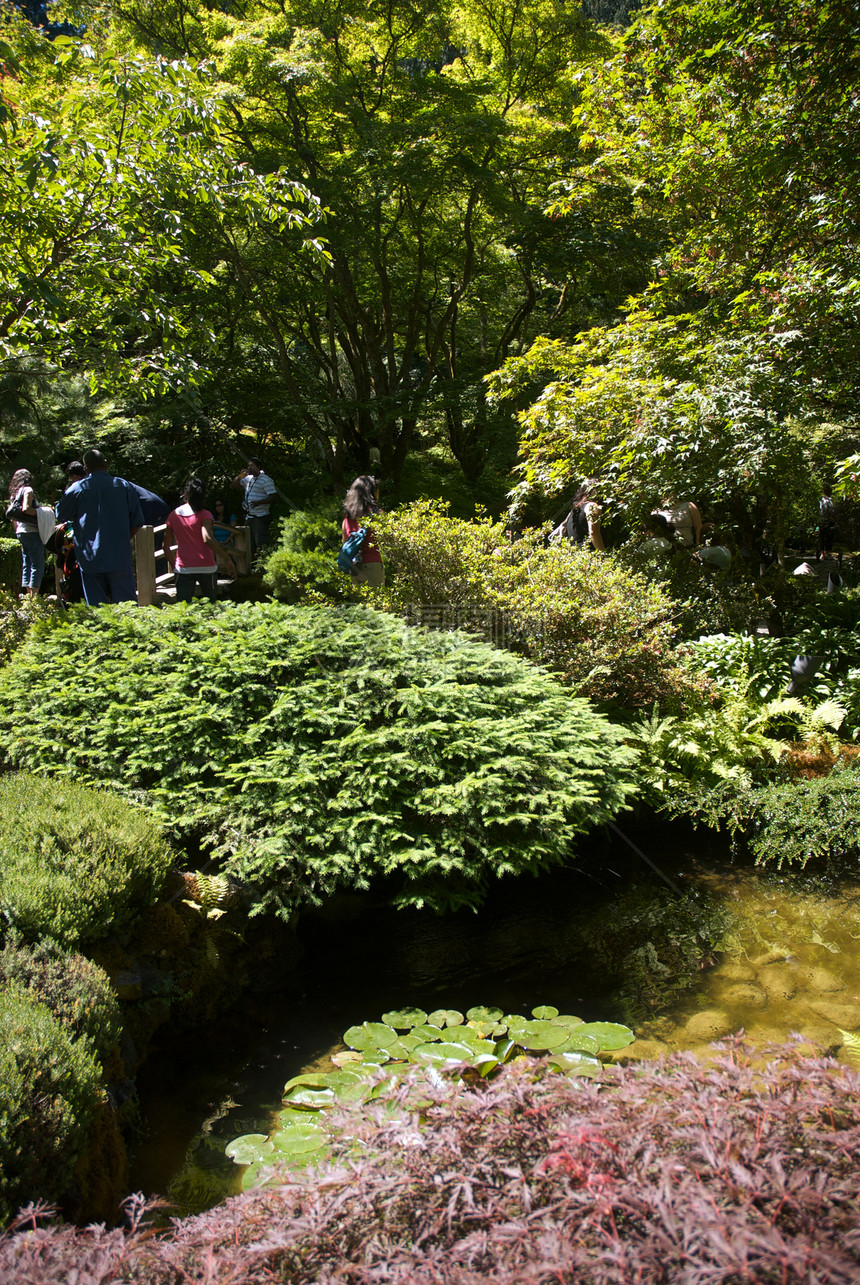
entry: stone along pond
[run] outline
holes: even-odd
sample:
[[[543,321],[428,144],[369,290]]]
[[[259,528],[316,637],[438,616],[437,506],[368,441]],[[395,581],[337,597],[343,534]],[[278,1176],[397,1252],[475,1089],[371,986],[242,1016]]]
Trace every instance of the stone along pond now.
[[[526,1015],[537,1005],[551,1005],[585,1019],[627,1023],[638,1037],[620,1056],[658,1057],[681,1050],[710,1055],[712,1042],[741,1031],[759,1049],[797,1034],[820,1051],[838,1051],[845,1031],[860,1031],[860,883],[838,885],[761,871],[729,860],[725,842],[670,830],[644,835],[629,825],[586,874],[574,865],[536,880],[522,879],[494,889],[481,912],[443,916],[391,909],[361,897],[339,899],[299,924],[303,961],[296,985],[281,992],[252,994],[218,1023],[184,1044],[169,1036],[157,1040],[139,1077],[141,1133],[131,1149],[131,1189],[167,1198],[177,1214],[199,1212],[241,1189],[241,1171],[225,1154],[225,1146],[240,1134],[272,1132],[286,1081],[299,1073],[328,1069],[348,1027],[404,1005],[465,1010],[483,1004]]]

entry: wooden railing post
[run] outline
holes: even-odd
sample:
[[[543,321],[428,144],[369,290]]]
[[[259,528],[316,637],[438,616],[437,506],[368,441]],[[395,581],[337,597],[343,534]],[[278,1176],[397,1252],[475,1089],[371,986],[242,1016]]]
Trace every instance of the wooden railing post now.
[[[156,605],[156,577],[154,531],[152,526],[143,525],[134,535],[134,545],[138,602],[139,606]]]

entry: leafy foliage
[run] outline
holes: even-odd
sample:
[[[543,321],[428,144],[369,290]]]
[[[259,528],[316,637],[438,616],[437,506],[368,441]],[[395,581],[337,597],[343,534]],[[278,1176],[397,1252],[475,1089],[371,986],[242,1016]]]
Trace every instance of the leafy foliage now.
[[[336,565],[336,557],[341,545],[337,508],[325,504],[319,508],[291,513],[282,525],[280,544],[267,555],[265,563],[265,583],[277,599],[290,603],[307,602],[323,603],[357,601],[359,594],[350,577],[339,571]]]
[[[383,1104],[395,1097],[400,1079],[422,1067],[429,1083],[438,1083],[440,1075],[449,1074],[459,1083],[491,1078],[505,1065],[528,1052],[544,1051],[547,1067],[568,1075],[598,1076],[602,1065],[597,1053],[621,1050],[634,1041],[633,1031],[617,1023],[591,1022],[560,1013],[553,1005],[534,1008],[530,1017],[503,1014],[501,1009],[475,1005],[465,1014],[448,1010],[431,1013],[413,1008],[385,1013],[381,1021],[353,1026],[342,1036],[347,1049],[334,1055],[335,1071],[296,1075],[284,1089],[285,1110],[280,1114],[275,1135],[245,1135],[232,1141],[225,1151],[236,1163],[249,1166],[242,1178],[244,1188],[271,1180],[271,1165],[320,1163],[340,1129],[326,1109],[339,1102]]]
[[[20,586],[21,572],[21,547],[19,542],[16,538],[1,537],[0,542],[0,587],[16,594]]]
[[[34,999],[48,1008],[55,1019],[74,1040],[83,1041],[102,1064],[119,1039],[122,1026],[118,1002],[105,971],[84,956],[41,943],[31,947],[9,940],[0,952],[0,989],[14,981],[27,990]]]
[[[73,1272],[107,1271],[129,1283],[178,1282],[205,1262],[213,1285],[240,1278],[251,1285],[288,1273],[293,1285],[311,1285],[336,1273],[368,1283],[444,1280],[460,1285],[491,1277],[501,1285],[556,1278],[591,1285],[615,1285],[624,1278],[663,1281],[682,1278],[691,1285],[750,1279],[800,1285],[812,1278],[853,1285],[860,1263],[854,1212],[860,1111],[857,1073],[823,1060],[802,1059],[782,1051],[753,1067],[740,1055],[706,1068],[682,1055],[667,1063],[609,1071],[610,1086],[548,1075],[525,1063],[470,1091],[451,1083],[403,1085],[391,1111],[345,1107],[338,1163],[246,1194],[153,1238],[141,1224],[140,1204],[132,1205],[132,1231],[55,1227],[0,1241],[0,1268],[22,1285],[60,1285]]]
[[[9,762],[59,776],[111,783],[128,794],[142,792],[169,823],[217,843],[230,874],[255,887],[255,906],[289,909],[341,887],[365,887],[371,878],[388,877],[394,891],[408,901],[441,905],[471,904],[491,878],[539,870],[566,859],[576,835],[614,815],[634,793],[634,754],[620,744],[620,734],[583,702],[524,661],[457,634],[428,633],[367,609],[300,609],[274,604],[194,606],[159,613],[123,607],[96,612],[74,611],[31,638],[1,677],[0,743]],[[27,737],[20,737],[12,710],[28,705]],[[62,737],[58,740],[56,711],[62,707]],[[70,709],[66,694],[74,686],[77,700]]]
[[[57,1200],[64,1192],[85,1142],[87,1129],[101,1099],[99,1067],[84,1041],[74,1039],[64,1025],[18,981],[12,980],[0,988],[0,1222],[4,1223],[21,1205],[34,1199]]]
[[[49,618],[57,613],[58,608],[40,596],[26,597],[19,602],[17,591],[9,592],[0,588],[0,665],[4,664],[25,639],[32,625],[37,621]],[[20,564],[20,547],[15,540],[17,561]],[[16,574],[20,582],[20,566]]]
[[[675,805],[709,826],[724,825],[738,842],[742,838],[758,864],[769,864],[780,870],[785,866],[803,868],[809,863],[827,863],[828,869],[855,868],[860,854],[860,769],[854,761],[837,763],[827,774],[809,779],[790,778],[759,784],[744,782],[737,786],[724,786],[696,798],[683,798]]]
[[[146,812],[113,795],[69,781],[18,772],[0,779],[0,912],[27,941],[50,938],[70,948],[97,940],[132,923],[144,907],[154,901],[174,858],[160,825]],[[10,719],[17,739],[28,715],[12,711]]]
[[[635,708],[656,698],[670,702],[683,695],[683,684],[671,652],[671,604],[662,591],[609,556],[595,556],[566,544],[546,547],[542,531],[528,531],[512,545],[504,525],[485,518],[471,523],[450,517],[442,504],[420,502],[374,520],[385,565],[392,565],[391,587],[375,597],[389,610],[403,613],[418,622],[479,630],[501,646],[548,666],[581,694]]]

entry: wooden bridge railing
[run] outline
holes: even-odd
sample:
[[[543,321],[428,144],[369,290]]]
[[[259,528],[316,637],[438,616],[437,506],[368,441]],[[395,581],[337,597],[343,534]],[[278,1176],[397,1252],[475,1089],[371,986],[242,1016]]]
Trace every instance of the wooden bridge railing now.
[[[166,556],[164,548],[155,548],[156,535],[165,533],[167,528],[164,524],[155,527],[145,525],[139,529],[134,538],[135,563],[139,605],[155,605],[158,587],[173,579],[173,574],[166,569]],[[235,527],[220,523],[215,523],[216,528],[229,532],[229,539],[219,547],[233,556],[239,574],[249,574],[251,565],[250,529],[246,527]],[[159,560],[164,560],[165,569],[159,573],[158,566]]]

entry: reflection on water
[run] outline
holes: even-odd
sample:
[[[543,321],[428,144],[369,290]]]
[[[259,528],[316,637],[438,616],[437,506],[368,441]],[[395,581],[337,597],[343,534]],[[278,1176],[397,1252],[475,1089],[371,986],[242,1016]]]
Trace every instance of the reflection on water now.
[[[225,1144],[240,1134],[270,1131],[286,1080],[302,1071],[324,1067],[348,1026],[403,1005],[464,1010],[476,1004],[496,1005],[506,1012],[527,1012],[546,1003],[589,1020],[628,1021],[631,1010],[631,977],[620,986],[593,945],[602,924],[613,927],[613,909],[630,901],[631,889],[662,896],[671,917],[674,894],[632,852],[609,848],[599,879],[572,870],[498,886],[479,915],[464,912],[441,918],[422,912],[369,908],[364,901],[345,899],[325,917],[308,917],[300,928],[306,955],[300,992],[254,997],[189,1048],[157,1048],[138,1077],[145,1134],[132,1157],[132,1189],[166,1196],[181,1214],[200,1211],[238,1189],[239,1170],[224,1155]],[[645,1057],[685,1048],[705,1053],[711,1040],[742,1028],[757,1042],[782,1041],[794,1030],[824,1049],[840,1043],[838,1029],[860,1029],[860,900],[855,889],[826,895],[720,862],[723,851],[709,852],[707,865],[700,858],[701,843],[675,845],[671,855],[654,839],[647,851],[672,883],[700,901],[728,906],[718,951],[702,950],[704,967],[668,1010],[635,1022],[639,1038],[634,1048]],[[676,979],[665,977],[667,994]]]

